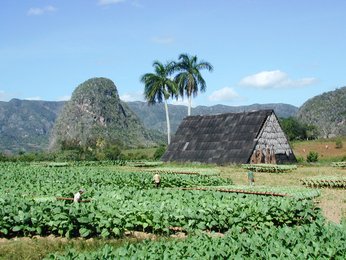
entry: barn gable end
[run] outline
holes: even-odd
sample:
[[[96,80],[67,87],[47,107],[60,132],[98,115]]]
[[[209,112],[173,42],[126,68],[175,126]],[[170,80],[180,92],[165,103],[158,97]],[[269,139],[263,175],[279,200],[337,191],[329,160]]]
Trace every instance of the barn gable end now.
[[[256,139],[257,141],[251,157],[250,159],[250,163],[280,163],[295,162],[296,160],[291,148],[274,112],[270,116],[268,116],[258,136]]]
[[[284,163],[296,161],[292,151],[273,111],[274,110],[261,110],[259,111],[240,113],[230,113],[217,115],[197,116],[190,116],[185,118],[180,125],[167,150],[161,159],[164,161],[189,162],[197,162],[221,164],[256,163],[262,162],[269,163]]]

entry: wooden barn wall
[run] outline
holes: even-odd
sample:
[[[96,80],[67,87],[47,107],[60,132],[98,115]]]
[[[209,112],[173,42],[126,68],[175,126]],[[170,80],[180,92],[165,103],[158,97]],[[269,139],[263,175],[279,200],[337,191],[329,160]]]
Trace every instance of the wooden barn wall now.
[[[257,142],[250,161],[252,163],[282,163],[295,161],[295,158],[293,154],[292,150],[284,133],[280,126],[275,114],[271,114],[267,119],[264,124],[257,138]]]

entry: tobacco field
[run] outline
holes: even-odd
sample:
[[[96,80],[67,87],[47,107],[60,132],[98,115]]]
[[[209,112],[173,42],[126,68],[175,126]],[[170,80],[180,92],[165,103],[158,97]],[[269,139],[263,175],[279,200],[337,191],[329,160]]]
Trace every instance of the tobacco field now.
[[[320,194],[317,189],[309,189],[304,193],[303,188],[282,190],[274,189],[268,191],[289,195],[284,197],[260,196],[260,193],[269,192],[259,187],[251,190],[259,195],[236,192],[221,192],[220,188],[248,190],[248,188],[234,186],[231,179],[220,177],[211,170],[200,171],[195,169],[160,169],[141,167],[127,167],[121,164],[88,165],[84,164],[76,165],[59,164],[55,165],[8,163],[1,163],[0,168],[0,238],[44,236],[53,236],[70,238],[116,239],[123,238],[126,233],[136,231],[156,235],[158,239],[139,242],[130,242],[120,247],[106,246],[92,252],[77,252],[72,249],[46,256],[50,259],[96,259],[119,258],[159,259],[224,258],[273,258],[292,257],[297,259],[314,258],[341,259],[346,256],[346,225],[327,224],[312,199]],[[70,198],[81,188],[86,190],[82,198],[91,201],[83,203],[74,203],[68,200],[56,200],[60,197]],[[160,172],[162,184],[160,188],[154,188],[152,181],[154,172]],[[174,239],[169,237],[179,232],[185,234],[185,239]]]

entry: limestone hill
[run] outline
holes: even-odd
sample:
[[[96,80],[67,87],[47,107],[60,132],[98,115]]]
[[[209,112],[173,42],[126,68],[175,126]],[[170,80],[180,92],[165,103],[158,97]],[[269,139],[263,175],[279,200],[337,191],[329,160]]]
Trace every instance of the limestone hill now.
[[[342,87],[333,91],[327,92],[320,95],[314,97],[305,102],[300,108],[296,116],[301,121],[305,123],[315,125],[319,131],[319,136],[324,138],[328,138],[338,136],[346,136],[346,87]]]
[[[58,149],[62,147],[86,147],[90,149],[94,147],[112,144],[120,144],[128,147],[151,146],[155,144],[154,136],[149,131],[145,129],[136,115],[129,109],[127,105],[121,102],[115,85],[111,80],[104,78],[92,78],[79,85],[72,94],[71,100],[66,103],[59,116],[54,127],[50,142],[50,148],[54,149]]]

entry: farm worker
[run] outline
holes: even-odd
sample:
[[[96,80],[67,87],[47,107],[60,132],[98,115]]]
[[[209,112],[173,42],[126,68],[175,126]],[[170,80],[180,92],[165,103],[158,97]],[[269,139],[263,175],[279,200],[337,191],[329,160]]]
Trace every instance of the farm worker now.
[[[84,189],[80,189],[74,196],[74,200],[72,201],[76,202],[80,202],[81,198],[81,195],[85,192]]]
[[[248,179],[250,186],[253,186],[254,184],[254,173],[252,171],[248,171]]]
[[[157,172],[153,177],[153,181],[156,186],[157,189],[160,185],[160,183],[161,179],[159,174]]]

